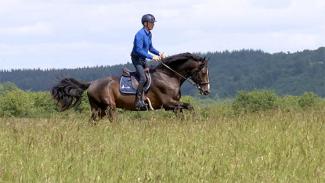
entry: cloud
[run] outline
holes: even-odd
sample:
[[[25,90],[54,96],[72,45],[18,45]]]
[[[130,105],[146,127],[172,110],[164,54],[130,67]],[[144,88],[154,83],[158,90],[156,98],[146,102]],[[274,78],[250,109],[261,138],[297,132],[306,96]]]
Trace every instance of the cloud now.
[[[7,27],[1,28],[0,26],[0,35],[4,36],[9,35],[17,36],[26,35],[48,35],[53,34],[53,31],[50,25],[45,23],[39,22],[36,23],[31,25],[24,25],[13,27]]]
[[[272,9],[284,9],[288,8],[292,4],[292,0],[275,0],[271,1],[265,0],[252,0],[251,4],[254,6],[259,7],[257,8]]]
[[[28,44],[13,45],[5,44],[0,44],[0,55],[2,55],[0,61],[2,68],[0,69],[23,68],[69,68],[83,67],[93,65],[109,65],[118,64],[120,59],[120,54],[118,53],[125,51],[123,46],[114,44],[106,44],[91,42],[72,42],[68,43],[58,43]],[[32,62],[32,67],[30,66]]]
[[[154,46],[159,50],[172,54],[187,51],[201,52],[241,49],[262,49],[269,52],[286,51],[293,51],[307,49],[314,49],[325,44],[325,27],[323,23],[325,16],[325,0],[276,0],[272,1],[262,0],[204,0],[200,1],[192,0],[159,0],[154,2],[145,0],[134,1],[128,0],[31,0],[0,0],[0,68],[27,67],[31,68],[36,67],[46,68],[51,67],[77,67],[97,65],[109,65],[128,62],[134,35],[141,26],[140,21],[141,16],[146,13],[153,13],[158,21],[153,32],[153,38]]]

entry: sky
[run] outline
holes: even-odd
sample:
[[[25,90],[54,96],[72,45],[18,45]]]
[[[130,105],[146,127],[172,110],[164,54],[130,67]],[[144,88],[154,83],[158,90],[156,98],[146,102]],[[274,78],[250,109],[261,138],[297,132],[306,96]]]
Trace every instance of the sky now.
[[[0,0],[0,70],[34,68],[46,69],[59,68],[73,68],[120,64],[130,62],[130,53],[132,49],[134,36],[137,31],[142,28],[141,21],[142,15],[149,13],[154,14],[157,20],[153,32],[153,44],[156,49],[169,55],[185,52],[213,52],[217,51],[249,49],[262,50],[269,53],[280,52],[292,52],[318,48],[325,45],[325,0],[319,0],[192,0],[105,0]]]

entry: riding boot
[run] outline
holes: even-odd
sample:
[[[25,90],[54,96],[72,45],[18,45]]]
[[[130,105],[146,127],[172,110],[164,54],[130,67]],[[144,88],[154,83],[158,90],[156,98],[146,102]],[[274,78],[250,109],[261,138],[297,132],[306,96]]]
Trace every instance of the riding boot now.
[[[147,110],[147,104],[144,102],[143,97],[144,90],[143,88],[143,84],[140,84],[140,82],[137,89],[136,98],[135,104],[136,110]]]

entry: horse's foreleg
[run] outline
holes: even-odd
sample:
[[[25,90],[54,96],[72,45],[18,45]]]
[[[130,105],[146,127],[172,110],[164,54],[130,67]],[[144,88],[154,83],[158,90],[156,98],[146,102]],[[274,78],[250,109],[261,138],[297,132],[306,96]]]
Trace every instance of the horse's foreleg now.
[[[172,101],[170,102],[163,105],[163,106],[166,111],[169,111],[170,110],[174,112],[177,117],[179,117],[184,118],[185,116],[183,114],[183,109],[186,109],[190,111],[194,111],[194,109],[192,105],[188,103],[184,103],[177,101]]]
[[[189,103],[181,103],[182,108],[186,109],[191,111],[194,110],[193,106]]]
[[[177,107],[177,105],[173,104],[163,104],[163,108],[167,111],[172,111],[170,110],[174,111]]]
[[[163,108],[167,111],[168,111],[172,110],[175,114],[182,113],[184,108],[181,104],[180,102],[174,101],[172,102],[170,102],[166,104],[163,104]]]
[[[171,103],[165,104],[163,106],[165,110],[168,110],[178,111],[182,112],[184,110],[182,109],[192,110],[190,111],[194,110],[193,106],[191,104],[187,103],[177,102],[176,101]]]

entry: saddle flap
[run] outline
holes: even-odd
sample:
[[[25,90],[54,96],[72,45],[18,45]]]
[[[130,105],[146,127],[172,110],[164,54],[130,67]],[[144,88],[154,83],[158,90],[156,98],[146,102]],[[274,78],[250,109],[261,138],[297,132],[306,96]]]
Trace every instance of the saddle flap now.
[[[120,89],[121,93],[128,94],[136,94],[136,90],[137,90],[139,84],[138,79],[135,72],[125,72],[124,74],[124,70],[123,68],[123,73],[120,79]],[[147,77],[147,81],[145,84],[144,88],[145,92],[149,90],[151,83],[151,77],[150,73],[145,73],[146,77]],[[125,70],[128,71],[130,70]]]

